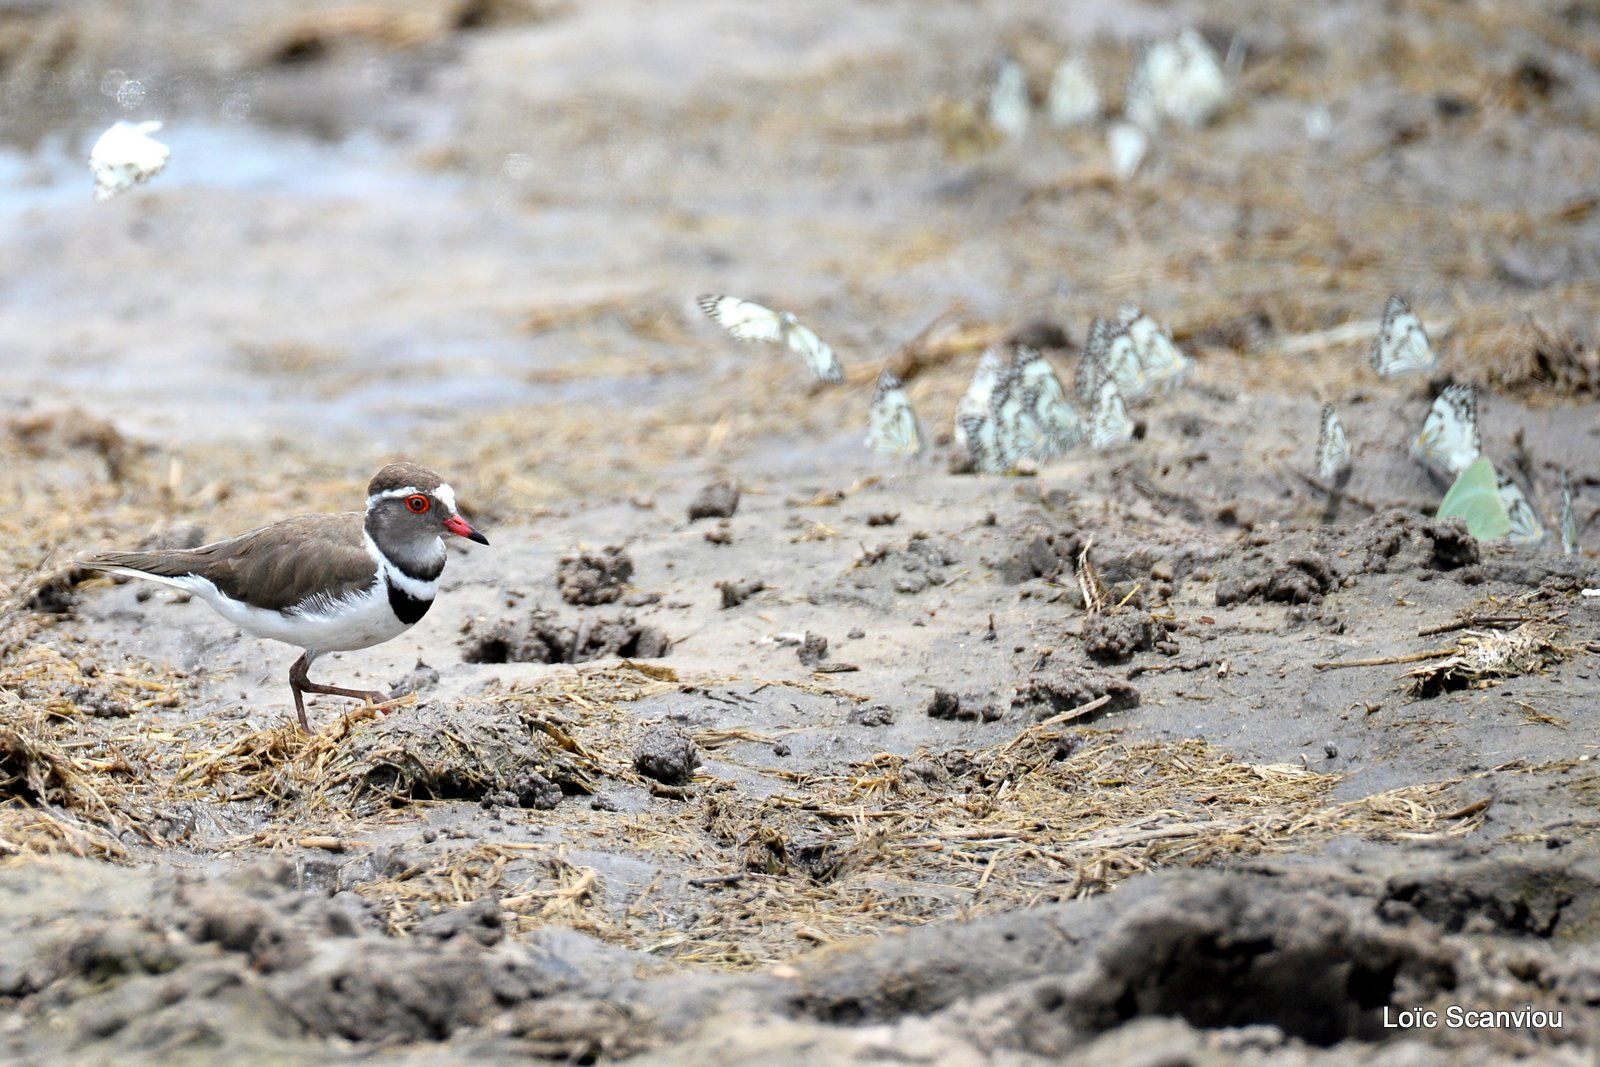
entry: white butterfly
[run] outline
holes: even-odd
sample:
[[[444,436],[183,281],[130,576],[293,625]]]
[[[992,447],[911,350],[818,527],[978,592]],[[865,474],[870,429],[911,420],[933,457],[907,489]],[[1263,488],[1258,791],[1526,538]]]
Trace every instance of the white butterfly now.
[[[991,401],[995,387],[1005,369],[996,350],[988,349],[981,356],[973,377],[966,392],[958,402],[956,410],[954,439],[957,446],[971,448],[971,443],[967,434],[966,423],[972,419],[989,420],[992,408]]]
[[[91,150],[88,163],[96,182],[94,194],[97,201],[105,201],[153,177],[165,167],[170,156],[170,148],[147,135],[163,128],[159,120],[136,123],[118,121],[98,138]]]
[[[990,124],[1009,139],[1021,139],[1027,132],[1030,119],[1030,101],[1026,77],[1020,65],[1011,56],[1004,56],[1001,61],[989,97],[987,113]]]
[[[1514,543],[1539,543],[1548,536],[1537,514],[1520,488],[1509,477],[1499,473],[1497,480],[1499,496],[1506,510],[1511,529],[1506,539]]]
[[[1096,401],[1090,412],[1090,444],[1095,451],[1104,451],[1118,447],[1132,440],[1134,427],[1127,415],[1125,404],[1115,377],[1107,377],[1100,385]]]
[[[1161,389],[1181,384],[1192,370],[1193,361],[1182,353],[1156,322],[1137,307],[1125,306],[1119,310],[1118,321],[1129,337],[1138,365],[1137,381],[1131,386],[1126,380],[1119,381],[1126,395],[1133,398]]]
[[[958,440],[964,446],[971,461],[973,469],[981,473],[1003,473],[1007,468],[1000,459],[995,420],[989,412],[980,415],[971,413],[958,413],[956,419]]]
[[[1149,147],[1149,136],[1138,126],[1128,122],[1114,122],[1107,128],[1107,146],[1113,172],[1119,181],[1127,181],[1135,174]]]
[[[1064,57],[1055,68],[1048,93],[1046,108],[1052,125],[1058,128],[1067,128],[1091,122],[1098,116],[1101,104],[1099,92],[1085,58],[1081,53],[1073,52]]]
[[[1435,400],[1412,447],[1412,454],[1433,471],[1448,480],[1454,480],[1481,452],[1478,424],[1477,389],[1472,385],[1457,384],[1445,388]]]
[[[1430,343],[1421,321],[1404,299],[1394,294],[1386,302],[1381,326],[1370,353],[1370,363],[1380,376],[1385,377],[1429,371],[1437,365],[1437,356]]]
[[[1131,121],[1152,132],[1168,121],[1190,128],[1197,128],[1209,122],[1223,107],[1229,95],[1228,80],[1221,62],[1199,34],[1191,28],[1186,28],[1172,38],[1154,43],[1146,48],[1130,80],[1125,111]]]
[[[1115,380],[1123,394],[1138,395],[1144,390],[1144,377],[1133,339],[1124,326],[1112,320],[1096,319],[1091,325],[1074,383],[1075,391],[1079,402],[1091,407],[1098,400],[1101,383],[1108,378]]]
[[[725,295],[704,295],[698,298],[698,304],[705,313],[738,340],[780,343],[805,358],[814,377],[821,382],[836,383],[844,381],[843,368],[832,348],[791,312],[778,312],[757,303]]]
[[[1032,399],[1020,386],[1020,381],[1014,373],[1008,371],[997,385],[993,398],[994,409],[992,419],[995,428],[996,456],[1001,470],[1012,470],[1024,459],[1037,460],[1042,458],[1046,448],[1046,433],[1032,410]]]
[[[920,430],[902,382],[892,371],[885,369],[881,373],[876,386],[871,407],[866,445],[875,451],[912,457],[919,453],[922,447]]]
[[[1085,433],[1081,416],[1066,399],[1063,387],[1051,364],[1039,351],[1028,346],[1018,345],[1014,352],[1013,369],[1022,390],[1031,400],[1032,412],[1045,436],[1038,459],[1048,460],[1071,450],[1081,441]]]
[[[1325,403],[1321,410],[1321,422],[1316,451],[1318,476],[1326,482],[1332,482],[1351,468],[1351,456],[1345,430],[1332,403]]]
[[[1570,485],[1567,475],[1563,470],[1562,478],[1561,495],[1562,502],[1560,519],[1562,547],[1565,554],[1571,555],[1578,553],[1578,531],[1576,522]]]

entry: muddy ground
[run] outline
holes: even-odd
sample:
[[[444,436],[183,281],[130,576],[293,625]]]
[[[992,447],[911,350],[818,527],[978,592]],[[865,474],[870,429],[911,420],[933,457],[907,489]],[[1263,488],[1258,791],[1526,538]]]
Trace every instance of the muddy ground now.
[[[0,625],[0,1062],[769,1063],[1246,1063],[1591,1062],[1600,1043],[1600,773],[1596,767],[1596,421],[1600,25],[1583,5],[1336,4],[1290,15],[1276,5],[830,3],[602,3],[17,6],[0,14],[0,417]],[[318,661],[318,679],[397,694],[386,714],[317,697],[310,738],[292,726],[287,648],[248,637],[171,591],[74,573],[71,559],[109,546],[200,543],[292,513],[355,508],[371,471],[400,455],[440,469],[491,546],[454,545],[439,602],[417,628],[384,646]],[[1154,314],[1198,362],[1187,386],[1136,408],[1139,438],[1122,452],[1071,455],[1017,478],[951,474],[950,413],[984,347],[1027,329],[1068,377],[1089,320],[1132,302]],[[1001,50],[1016,54],[1039,98],[1061,53],[1086,49],[1113,115],[1139,43],[1189,23],[1245,50],[1235,96],[1211,127],[1163,134],[1132,181],[1112,176],[1103,124],[1000,142],[974,120]],[[1430,517],[1442,491],[1406,453],[1433,393],[1448,379],[1480,384],[1484,451],[1521,480],[1549,526],[1568,471],[1583,550],[1481,543]],[[788,354],[730,342],[693,307],[699,292],[729,292],[796,309],[840,350],[848,382],[816,387]],[[173,163],[149,185],[96,205],[82,158],[98,129],[116,118],[163,118]],[[1428,321],[1443,360],[1433,381],[1373,376],[1362,330],[1397,291]],[[931,446],[914,461],[869,455],[860,444],[879,366],[901,370]],[[1339,403],[1356,458],[1337,500],[1309,478],[1320,402]],[[1561,1025],[1447,1026],[1450,1009],[1560,1011]],[[1388,1025],[1409,1009],[1438,1011],[1439,1025]]]

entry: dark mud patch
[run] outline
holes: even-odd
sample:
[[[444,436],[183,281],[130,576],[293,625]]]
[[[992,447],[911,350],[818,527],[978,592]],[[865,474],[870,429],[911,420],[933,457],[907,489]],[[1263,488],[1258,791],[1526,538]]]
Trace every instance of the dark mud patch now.
[[[1075,667],[1066,667],[1019,683],[1011,702],[1012,710],[1024,716],[1041,720],[1072,711],[1105,697],[1107,701],[1097,712],[1101,715],[1136,708],[1141,700],[1138,689],[1126,680],[1103,672]]]
[[[707,518],[727,519],[733,516],[737,510],[740,499],[740,491],[736,483],[728,481],[718,481],[703,487],[691,501],[687,509],[687,517],[691,522]]]
[[[576,623],[563,622],[552,610],[537,608],[522,619],[474,620],[468,624],[461,642],[463,659],[470,663],[579,663],[607,657],[649,659],[666,657],[672,641],[661,628],[638,622],[634,616],[625,613],[614,617],[582,618]]]
[[[634,562],[624,550],[616,546],[608,546],[599,553],[582,552],[561,558],[557,566],[556,581],[561,597],[566,603],[579,606],[593,606],[615,602],[621,598],[627,583],[634,573]]]

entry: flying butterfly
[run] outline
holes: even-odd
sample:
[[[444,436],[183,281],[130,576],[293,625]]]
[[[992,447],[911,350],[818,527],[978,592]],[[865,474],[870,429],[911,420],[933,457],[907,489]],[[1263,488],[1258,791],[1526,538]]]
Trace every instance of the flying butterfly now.
[[[1101,383],[1095,403],[1090,412],[1090,429],[1089,436],[1091,447],[1097,451],[1111,450],[1132,440],[1134,427],[1127,414],[1126,407],[1118,383],[1114,377],[1108,377]]]
[[[1563,552],[1570,555],[1578,553],[1578,530],[1573,506],[1573,502],[1569,479],[1565,471],[1562,472],[1560,529]]]
[[[1136,391],[1130,391],[1127,381],[1121,383],[1125,392],[1130,398],[1180,384],[1187,378],[1193,366],[1193,361],[1182,353],[1158,324],[1138,307],[1126,306],[1118,311],[1118,321],[1129,337],[1138,364],[1139,378]]]
[[[885,369],[880,374],[872,400],[866,446],[876,451],[895,455],[914,456],[922,449],[920,429],[901,380],[892,371]]]
[[[1381,377],[1428,372],[1437,365],[1437,357],[1420,319],[1402,297],[1393,294],[1385,304],[1381,326],[1370,353],[1370,364]]]
[[[1478,426],[1477,388],[1469,383],[1447,386],[1436,398],[1412,447],[1412,454],[1432,471],[1446,479],[1453,479],[1478,457],[1481,450]]]
[[[844,380],[843,368],[833,349],[791,312],[779,312],[754,302],[724,295],[702,295],[697,302],[702,310],[736,339],[786,345],[791,350],[804,357],[816,381],[838,383]]]
[[[1481,541],[1504,539],[1511,531],[1511,521],[1499,490],[1496,471],[1487,457],[1479,457],[1466,466],[1447,491],[1436,514],[1438,518],[1458,517],[1464,520],[1471,535]]]
[[[1022,138],[1027,132],[1030,119],[1030,100],[1026,75],[1015,59],[1008,55],[1002,57],[988,99],[987,116],[991,126],[1008,138],[1014,140]]]
[[[163,127],[159,120],[136,123],[118,121],[98,138],[91,150],[88,165],[95,179],[95,201],[105,201],[155,176],[163,170],[170,157],[170,148],[148,136]]]
[[[1031,398],[1032,412],[1044,435],[1038,460],[1048,460],[1065,453],[1078,445],[1084,436],[1083,419],[1067,400],[1061,383],[1049,361],[1035,348],[1018,344],[1013,354],[1013,371],[1024,394]]]
[[[1316,451],[1318,476],[1325,482],[1333,483],[1351,469],[1351,455],[1345,430],[1334,406],[1330,403],[1324,403],[1321,410],[1320,428]]]
[[[1497,491],[1508,516],[1509,530],[1507,537],[1512,543],[1529,544],[1542,542],[1548,535],[1537,514],[1520,488],[1507,476],[1500,473],[1497,477]]]

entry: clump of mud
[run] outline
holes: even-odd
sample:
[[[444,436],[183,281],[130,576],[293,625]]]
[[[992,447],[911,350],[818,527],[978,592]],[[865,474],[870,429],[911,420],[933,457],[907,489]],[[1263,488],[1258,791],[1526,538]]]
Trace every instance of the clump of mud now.
[[[442,708],[426,704],[409,714],[386,717],[351,735],[328,765],[323,780],[314,786],[314,793],[362,807],[405,803],[416,800],[468,800],[534,808],[553,808],[562,792],[587,793],[589,789],[583,770],[559,747],[548,743],[515,710],[490,702],[470,702]]]
[[[1334,527],[1284,535],[1260,533],[1247,542],[1247,550],[1231,563],[1219,564],[1219,570],[1234,570],[1217,584],[1216,604],[1223,607],[1254,600],[1299,604],[1314,602],[1357,575],[1418,572],[1424,577],[1446,572],[1467,583],[1482,581],[1479,546],[1460,519],[1436,520],[1392,509],[1352,527]]]
[[[1012,709],[1023,715],[1041,720],[1082,707],[1104,697],[1108,699],[1100,710],[1102,714],[1138,707],[1140,697],[1138,689],[1125,680],[1107,673],[1076,667],[1064,667],[1050,674],[1031,678],[1017,687],[1011,702]]]
[[[683,785],[689,781],[700,762],[699,751],[691,736],[679,727],[671,725],[659,725],[647,731],[635,752],[633,762],[635,768],[640,774],[668,785]]]
[[[1135,610],[1097,614],[1084,619],[1081,631],[1086,654],[1098,663],[1106,664],[1126,662],[1139,652],[1157,649],[1168,655],[1177,654],[1179,645],[1169,637],[1177,621],[1158,619],[1147,611]]]
[[[556,582],[562,598],[566,603],[581,606],[594,606],[618,601],[634,571],[634,565],[628,554],[619,546],[608,546],[600,553],[581,552],[560,558],[556,574]]]
[[[578,663],[606,657],[649,659],[665,657],[672,642],[663,630],[651,625],[639,623],[634,616],[625,613],[614,617],[583,618],[576,624],[563,623],[553,611],[537,607],[523,619],[477,620],[468,622],[461,643],[466,663]]]
[[[728,481],[718,481],[702,488],[688,506],[687,517],[691,522],[706,518],[730,519],[736,512],[740,498],[740,491],[735,483]]]

